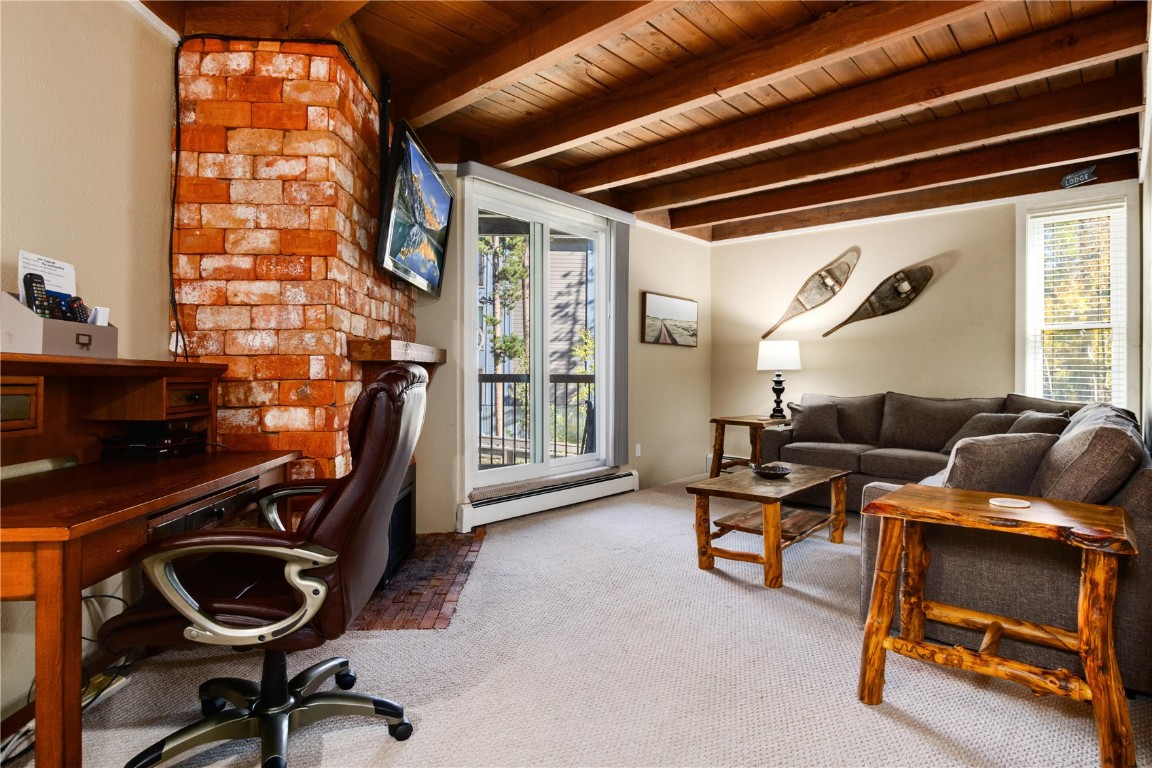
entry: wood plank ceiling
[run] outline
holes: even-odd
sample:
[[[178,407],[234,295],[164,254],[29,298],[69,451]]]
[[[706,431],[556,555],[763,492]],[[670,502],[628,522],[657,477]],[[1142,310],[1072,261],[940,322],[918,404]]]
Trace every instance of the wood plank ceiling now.
[[[835,0],[541,1],[145,2],[178,32],[301,38],[333,37],[388,78],[392,117],[409,121],[439,162],[475,160],[637,213],[645,220],[714,241],[1057,189],[1064,174],[1094,165],[1099,182],[1137,178],[1144,93],[1142,53],[1147,50],[1148,2],[1026,0],[846,3]]]

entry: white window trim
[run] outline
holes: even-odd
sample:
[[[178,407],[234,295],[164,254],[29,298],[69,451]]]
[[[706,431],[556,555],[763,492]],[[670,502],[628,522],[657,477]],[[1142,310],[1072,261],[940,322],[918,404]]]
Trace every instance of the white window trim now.
[[[1132,180],[1062,190],[1017,198],[1016,204],[1016,280],[1015,391],[1027,394],[1028,294],[1027,249],[1027,222],[1029,214],[1047,209],[1070,208],[1123,197],[1126,205],[1127,253],[1126,264],[1126,319],[1125,352],[1127,356],[1125,381],[1113,386],[1122,387],[1128,408],[1138,408],[1140,401],[1140,372],[1144,366],[1141,355],[1140,294],[1140,191],[1138,181]]]
[[[620,373],[614,369],[616,335],[611,332],[611,321],[620,310],[612,305],[614,271],[611,266],[615,245],[611,219],[620,217],[606,217],[598,204],[591,204],[588,210],[573,208],[564,200],[556,199],[556,192],[543,198],[534,188],[522,189],[499,183],[504,179],[485,178],[486,174],[465,176],[460,179],[463,222],[463,244],[474,243],[479,236],[478,227],[479,211],[482,206],[501,208],[504,201],[512,210],[539,215],[576,233],[592,233],[603,229],[599,273],[603,286],[597,304],[597,322],[605,331],[596,356],[597,370],[604,372],[605,396],[597,403],[596,432],[599,437],[597,453],[587,457],[573,457],[549,461],[547,470],[543,471],[537,463],[480,471],[471,452],[480,439],[475,415],[478,409],[478,390],[473,384],[478,374],[474,343],[476,337],[475,314],[470,305],[464,319],[463,348],[461,353],[464,381],[464,436],[465,442],[464,495],[478,488],[604,467],[609,464],[606,451],[609,440],[609,429],[620,430],[618,405],[611,394],[616,388],[611,384]],[[462,250],[464,295],[467,301],[473,301],[478,289],[476,269],[466,246]],[[543,200],[525,199],[526,195],[534,196]]]

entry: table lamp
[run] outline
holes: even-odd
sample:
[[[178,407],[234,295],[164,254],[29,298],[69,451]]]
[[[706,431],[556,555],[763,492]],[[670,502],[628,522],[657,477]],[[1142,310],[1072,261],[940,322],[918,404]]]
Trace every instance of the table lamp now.
[[[798,340],[763,340],[759,345],[757,364],[757,370],[775,370],[775,375],[772,386],[772,390],[775,395],[775,404],[769,418],[776,419],[782,419],[786,418],[782,405],[782,397],[784,390],[784,380],[781,372],[785,370],[801,370]]]

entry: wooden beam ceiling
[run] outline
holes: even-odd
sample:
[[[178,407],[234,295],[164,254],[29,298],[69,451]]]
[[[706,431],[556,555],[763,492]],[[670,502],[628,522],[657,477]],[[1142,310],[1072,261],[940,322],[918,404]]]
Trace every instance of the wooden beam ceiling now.
[[[1134,118],[1144,110],[1148,3],[1117,0],[941,0],[937,2],[760,2],[689,0],[419,2],[415,0],[276,0],[253,2],[143,0],[178,33],[281,39],[320,38],[342,42],[377,90],[382,72],[391,83],[392,116],[414,123],[439,162],[477,160],[611,205],[704,239],[724,239],[1046,191],[1078,164],[1096,164],[1099,181],[1134,178],[1141,137]]]
[[[706,238],[714,241],[753,236],[906,213],[911,213],[938,208],[1013,198],[1017,196],[1060,190],[1060,180],[1067,174],[1082,169],[1081,164],[1033,171],[884,197],[880,199],[831,204],[826,206],[713,226]],[[1138,174],[1136,156],[1131,154],[1101,161],[1095,164],[1096,184],[1135,179]]]
[[[517,135],[484,153],[483,162],[499,167],[514,166],[579,145],[598,137],[619,132],[781,81],[838,60],[875,50],[897,39],[945,25],[980,9],[980,2],[883,2],[873,4],[848,6],[770,41],[755,39],[723,53],[676,69],[562,114],[550,117],[545,124]]]
[[[409,94],[397,97],[396,113],[415,127],[424,126],[478,101],[548,66],[557,60],[572,56],[606,38],[622,33],[655,14],[673,7],[677,4],[669,0],[620,0],[616,2],[589,0],[585,2],[566,2],[555,7],[546,15],[518,29],[493,50],[488,51]]]
[[[1040,93],[1034,96],[907,127],[744,166],[620,193],[613,200],[627,210],[638,212],[684,206],[790,184],[919,159],[936,154],[976,148],[989,142],[1013,140],[1045,130],[1058,130],[1139,113],[1143,106],[1142,78],[1138,71],[1064,89]]]
[[[744,155],[902,115],[1033,80],[1053,76],[1105,61],[1139,53],[1146,49],[1145,4],[1125,4],[1115,10],[1045,30],[996,46],[985,48],[826,96],[820,97],[583,165],[562,174],[562,188],[573,193],[585,193]]]
[[[1077,129],[970,151],[781,188],[704,204],[674,209],[670,215],[670,226],[675,229],[685,229],[818,207],[840,202],[849,202],[1020,172],[1029,169],[1081,162],[1134,152],[1139,148],[1139,127],[1137,118],[1129,117],[1123,121]]]

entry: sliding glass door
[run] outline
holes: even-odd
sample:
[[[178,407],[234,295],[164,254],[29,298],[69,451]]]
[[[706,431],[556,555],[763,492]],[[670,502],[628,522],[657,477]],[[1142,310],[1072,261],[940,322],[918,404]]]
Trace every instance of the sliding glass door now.
[[[470,269],[475,278],[472,364],[475,372],[466,406],[471,419],[471,488],[542,477],[604,464],[605,433],[609,428],[598,394],[608,390],[603,381],[608,364],[605,357],[612,344],[606,319],[605,270],[611,228],[598,217],[547,203],[510,190],[477,182],[474,188],[465,252],[474,262]]]

